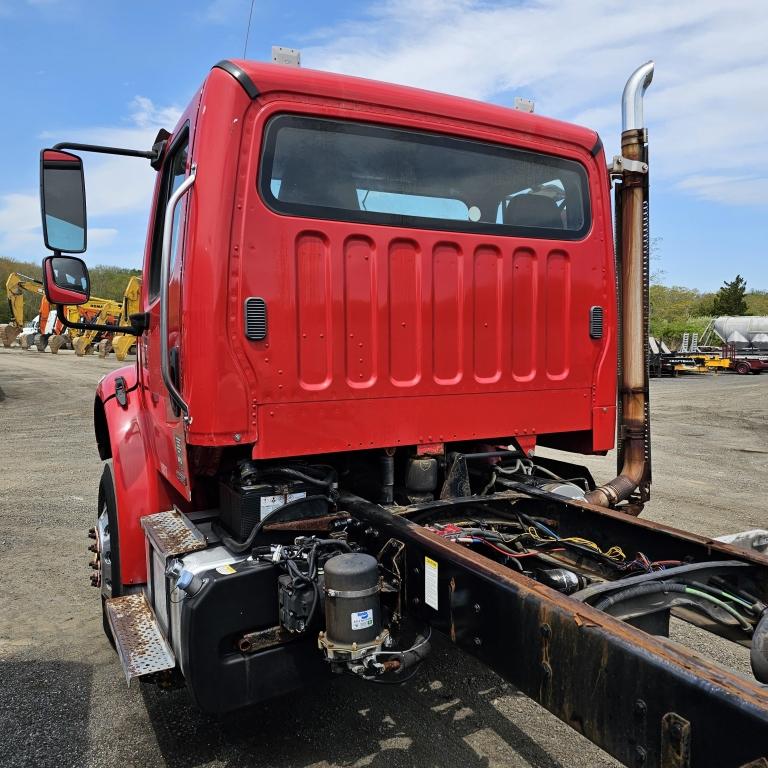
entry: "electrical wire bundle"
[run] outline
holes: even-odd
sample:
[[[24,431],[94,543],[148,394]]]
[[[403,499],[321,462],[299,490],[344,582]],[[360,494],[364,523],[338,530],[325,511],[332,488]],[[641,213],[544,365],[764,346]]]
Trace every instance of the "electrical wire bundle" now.
[[[645,554],[639,551],[631,561],[620,546],[613,545],[604,550],[596,543],[586,538],[574,536],[562,537],[541,522],[521,513],[516,513],[519,529],[512,533],[504,533],[496,528],[514,525],[511,521],[491,524],[487,521],[474,520],[443,524],[434,523],[428,527],[434,532],[447,539],[466,546],[481,545],[505,556],[505,562],[522,572],[525,558],[536,557],[546,553],[569,551],[580,556],[587,556],[611,568],[621,578],[661,572],[684,565],[684,561],[671,559],[653,561]],[[683,604],[704,611],[711,618],[722,623],[729,623],[723,613],[733,618],[745,632],[752,634],[755,624],[768,608],[756,598],[715,578],[710,583],[664,580],[647,581],[626,587],[601,598],[593,607],[603,611],[630,599],[664,593],[679,593]]]
[[[350,552],[352,547],[343,539],[318,539],[314,537],[298,537],[293,545],[282,545],[259,547],[253,553],[254,559],[267,560],[272,562],[290,577],[291,589],[296,590],[304,586],[313,590],[312,602],[306,622],[307,629],[311,626],[320,600],[319,570],[323,563],[338,552]]]
[[[638,552],[634,560],[624,563],[621,567],[622,570],[632,574],[639,572],[651,573],[665,570],[670,567],[674,567],[682,565],[684,561],[678,560],[669,560],[651,561],[643,552]]]

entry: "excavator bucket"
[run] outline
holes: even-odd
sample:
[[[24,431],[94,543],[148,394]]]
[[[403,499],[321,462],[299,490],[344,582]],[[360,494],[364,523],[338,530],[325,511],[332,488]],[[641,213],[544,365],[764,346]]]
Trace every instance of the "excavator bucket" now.
[[[134,336],[127,334],[123,334],[113,337],[111,344],[116,357],[118,361],[123,362],[137,341]]]
[[[0,326],[0,338],[4,347],[8,348],[11,347],[14,342],[20,334],[20,328],[10,323]]]
[[[57,334],[50,337],[49,342],[49,346],[51,354],[57,354],[60,349],[66,345],[67,340],[66,336]]]
[[[77,336],[73,341],[73,347],[76,355],[80,357],[84,356],[89,353],[90,353],[91,349],[90,339],[89,339],[84,336]]]
[[[107,338],[101,340],[98,344],[98,354],[99,358],[106,358],[113,347],[112,342]]]

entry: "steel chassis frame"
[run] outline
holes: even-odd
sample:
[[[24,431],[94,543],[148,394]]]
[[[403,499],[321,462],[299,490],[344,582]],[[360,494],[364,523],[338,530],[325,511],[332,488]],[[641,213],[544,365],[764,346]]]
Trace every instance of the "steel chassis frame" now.
[[[406,561],[405,591],[408,616],[424,620],[623,764],[640,768],[736,768],[768,766],[768,687],[718,666],[675,642],[657,637],[550,588],[477,553],[446,540],[407,518],[415,514],[444,513],[452,504],[447,500],[392,510],[350,495],[341,495],[339,507],[369,524],[367,535],[372,548],[392,538],[405,543]],[[580,502],[570,502],[522,484],[516,489],[525,501],[558,523],[562,535],[586,535],[654,552],[657,557],[690,557],[698,561],[736,560],[749,564],[762,600],[768,592],[768,558],[646,520]],[[438,610],[425,603],[425,557],[438,563]],[[488,504],[511,500],[508,493],[473,500]],[[470,500],[454,499],[457,508]]]

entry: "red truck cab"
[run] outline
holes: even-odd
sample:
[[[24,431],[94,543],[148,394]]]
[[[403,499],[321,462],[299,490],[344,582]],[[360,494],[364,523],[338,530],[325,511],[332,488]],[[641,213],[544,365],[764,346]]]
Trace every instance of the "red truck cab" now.
[[[140,340],[137,367],[117,371],[100,383],[95,409],[100,456],[113,459],[118,506],[130,509],[120,517],[122,581],[131,585],[146,581],[140,518],[174,504],[194,507],[227,450],[259,460],[406,447],[419,451],[460,441],[514,442],[531,453],[537,443],[589,453],[612,449],[615,429],[616,309],[609,192],[602,145],[596,132],[531,114],[414,89],[278,65],[233,61],[215,66],[163,145],[144,260],[143,303],[148,328]],[[161,269],[164,221],[170,196],[190,177],[195,180],[173,210],[166,311],[169,367],[184,405],[176,404],[162,377]],[[125,407],[111,397],[119,378],[132,393]]]

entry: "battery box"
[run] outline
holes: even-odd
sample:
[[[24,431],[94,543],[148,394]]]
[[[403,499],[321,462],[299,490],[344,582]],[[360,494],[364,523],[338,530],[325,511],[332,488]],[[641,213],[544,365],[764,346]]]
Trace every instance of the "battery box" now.
[[[259,483],[239,486],[220,483],[220,518],[222,526],[238,540],[245,540],[255,525],[271,512],[289,502],[312,495],[314,489],[299,480],[279,484]]]

